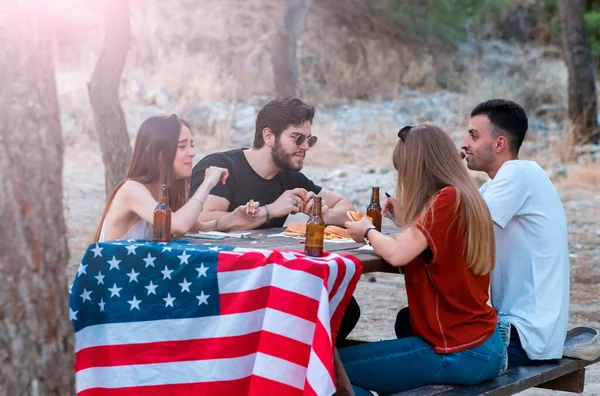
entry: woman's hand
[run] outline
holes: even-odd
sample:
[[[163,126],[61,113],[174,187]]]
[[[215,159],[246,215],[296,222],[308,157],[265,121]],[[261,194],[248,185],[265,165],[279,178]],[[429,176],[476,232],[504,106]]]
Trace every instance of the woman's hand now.
[[[358,243],[365,243],[364,234],[368,227],[373,226],[372,222],[365,215],[361,220],[357,222],[353,222],[349,221],[345,223],[345,227],[348,231],[349,234],[354,241]]]
[[[228,169],[212,166],[207,168],[205,172],[205,177],[203,183],[208,183],[211,188],[215,186],[219,183],[225,184],[227,179],[229,175]]]
[[[397,202],[396,198],[388,197],[383,203],[382,207],[384,216],[388,217],[388,219],[391,215],[392,220],[396,219],[396,214]]]

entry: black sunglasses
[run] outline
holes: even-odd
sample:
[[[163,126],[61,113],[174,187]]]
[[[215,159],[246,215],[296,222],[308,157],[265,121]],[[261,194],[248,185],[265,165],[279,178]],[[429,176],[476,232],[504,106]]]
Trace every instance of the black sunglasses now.
[[[304,135],[300,134],[297,134],[295,138],[295,142],[298,147],[301,146],[308,138],[308,144],[309,148],[311,148],[316,144],[318,139],[317,136],[312,135],[308,137]],[[294,137],[294,135],[291,136]]]
[[[402,142],[406,144],[406,139],[410,131],[413,127],[414,126],[406,126],[402,128],[401,128],[398,133],[398,136]]]

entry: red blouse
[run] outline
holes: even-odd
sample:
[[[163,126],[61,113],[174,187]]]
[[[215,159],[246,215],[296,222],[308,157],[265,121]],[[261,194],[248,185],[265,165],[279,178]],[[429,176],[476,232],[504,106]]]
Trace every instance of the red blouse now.
[[[461,207],[455,212],[457,193],[455,187],[445,187],[434,196],[429,204],[433,206],[433,215],[429,214],[415,224],[427,239],[428,248],[411,262],[404,267],[406,286],[413,334],[422,338],[434,346],[436,353],[452,353],[472,348],[486,341],[494,333],[497,322],[497,316],[493,308],[487,304],[489,296],[490,275],[477,276],[466,266],[466,255],[462,248],[466,237],[464,227],[459,227],[458,216]]]

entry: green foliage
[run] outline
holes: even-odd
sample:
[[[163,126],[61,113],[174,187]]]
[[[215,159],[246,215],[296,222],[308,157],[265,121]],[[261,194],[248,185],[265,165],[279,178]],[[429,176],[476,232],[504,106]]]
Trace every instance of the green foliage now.
[[[511,4],[512,0],[389,0],[378,6],[395,22],[402,26],[407,35],[414,39],[432,44],[436,43],[440,44],[459,43],[466,39],[469,29],[475,29],[483,24],[488,16],[500,12]]]
[[[584,14],[584,18],[587,32],[589,37],[592,54],[596,59],[600,58],[600,12],[596,11],[589,11]]]
[[[600,59],[600,0],[583,0],[584,16],[584,21],[590,44],[592,55],[595,59]],[[541,4],[543,9],[549,17],[550,32],[557,41],[560,33],[560,22],[558,16],[558,0],[541,0]]]

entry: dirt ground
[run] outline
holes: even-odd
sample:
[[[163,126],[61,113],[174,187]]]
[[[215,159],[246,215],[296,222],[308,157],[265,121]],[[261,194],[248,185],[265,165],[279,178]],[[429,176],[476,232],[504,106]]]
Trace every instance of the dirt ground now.
[[[598,178],[585,176],[584,171],[575,169],[572,173],[577,176],[557,183],[569,219],[569,242],[571,262],[571,282],[570,327],[585,325],[600,328],[600,198]],[[91,239],[104,205],[104,175],[103,166],[99,152],[95,150],[96,144],[91,144],[94,148],[88,146],[67,148],[64,167],[64,188],[69,244],[71,251],[69,273],[72,279],[76,271],[77,266]],[[355,295],[361,306],[362,316],[351,337],[373,341],[393,337],[393,323],[397,311],[407,304],[403,277],[399,275],[375,273],[363,275]],[[584,395],[600,395],[600,363],[588,368]],[[521,392],[526,395],[557,395],[563,393],[535,389]]]

